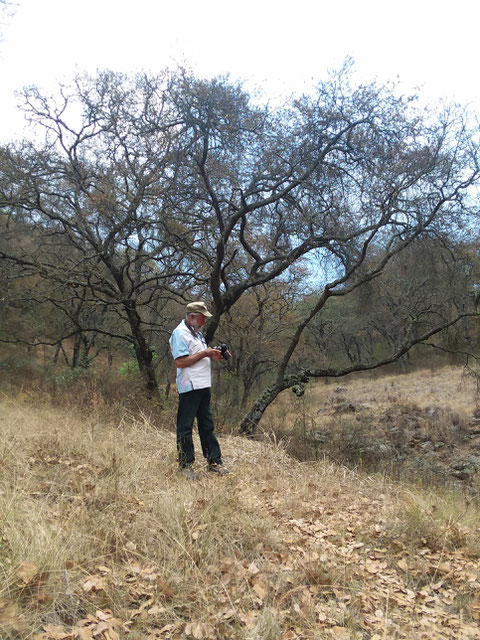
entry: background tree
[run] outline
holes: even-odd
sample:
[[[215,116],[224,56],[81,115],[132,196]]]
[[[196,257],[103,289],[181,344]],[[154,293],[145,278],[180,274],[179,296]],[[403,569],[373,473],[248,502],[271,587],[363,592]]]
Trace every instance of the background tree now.
[[[403,293],[401,327],[396,294],[377,291],[371,314],[363,316],[361,326],[346,319],[337,335],[335,356],[312,365],[300,356],[310,323],[344,315],[358,308],[359,295],[374,292],[373,283],[388,275],[394,283],[392,266],[422,247],[442,243],[443,255],[454,252],[477,214],[474,198],[479,166],[475,133],[469,130],[465,114],[451,108],[440,113],[416,111],[414,101],[375,84],[351,87],[348,67],[318,85],[317,90],[278,109],[256,106],[241,86],[222,78],[204,82],[182,71],[159,78],[140,76],[132,80],[110,73],[77,82],[73,94],[62,89],[60,103],[51,102],[33,88],[26,93],[29,113],[47,132],[46,144],[40,150],[32,145],[5,149],[0,160],[0,203],[13,221],[8,230],[12,234],[22,225],[43,238],[34,259],[22,245],[11,243],[1,255],[11,264],[65,288],[70,282],[89,293],[88,304],[108,307],[108,317],[116,313],[120,330],[108,334],[131,342],[149,390],[156,391],[151,329],[172,326],[154,315],[172,302],[208,294],[215,313],[206,331],[209,343],[227,314],[235,323],[235,311],[260,300],[265,287],[286,287],[298,267],[304,269],[303,290],[289,327],[284,332],[274,380],[256,400],[242,423],[242,431],[253,433],[267,406],[286,388],[300,388],[311,377],[338,376],[395,361],[417,344],[477,312],[461,307],[459,299],[435,278],[436,262],[420,273],[410,288],[399,282],[396,291]],[[71,117],[79,125],[66,124],[69,107],[76,107]],[[385,336],[381,330],[385,317],[393,320]],[[93,326],[82,329],[107,331]]]
[[[56,100],[44,97],[34,88],[26,90],[27,115],[45,132],[45,143],[41,146],[30,143],[4,149],[1,158],[2,201],[9,214],[5,234],[9,249],[3,251],[3,258],[16,265],[18,276],[41,278],[43,303],[60,310],[69,321],[65,332],[60,332],[56,339],[58,343],[73,335],[101,334],[132,344],[149,392],[158,390],[148,332],[161,330],[165,322],[159,310],[165,313],[168,300],[183,294],[197,284],[197,274],[191,269],[189,257],[169,242],[163,230],[163,216],[169,216],[172,195],[177,189],[177,168],[185,142],[181,125],[164,96],[169,76],[153,79],[139,76],[130,81],[120,75],[105,73],[95,78],[78,79],[72,91],[62,88],[60,98]],[[37,342],[46,337],[37,335]]]
[[[303,98],[277,114],[246,111],[244,95],[218,83],[209,86],[198,82],[182,90],[189,94],[184,116],[198,134],[188,153],[191,175],[196,175],[189,210],[202,220],[202,229],[198,229],[197,246],[203,247],[196,257],[204,260],[211,271],[210,288],[216,311],[207,336],[213,336],[221,316],[232,307],[246,291],[287,275],[292,263],[316,252],[323,261],[326,278],[318,282],[309,311],[294,326],[277,371],[276,382],[263,392],[242,422],[242,431],[253,431],[267,406],[283,390],[311,377],[344,375],[351,371],[376,367],[399,358],[415,344],[457,321],[462,314],[451,316],[449,299],[428,316],[430,322],[406,318],[407,327],[399,344],[386,355],[362,359],[359,353],[348,366],[292,370],[292,358],[310,321],[321,312],[330,299],[348,296],[364,283],[379,277],[392,259],[425,236],[458,242],[466,219],[476,211],[468,194],[478,179],[478,148],[462,114],[449,110],[440,114],[419,115],[410,102],[374,85],[351,88],[344,72],[319,86],[316,96]]]
[[[468,303],[469,293],[472,289],[472,276],[471,269],[462,253],[462,246],[456,246],[455,253],[440,239],[426,236],[419,239],[390,261],[380,276],[361,285],[346,298],[334,298],[309,325],[306,331],[307,346],[305,359],[311,367],[315,365],[307,353],[320,353],[323,366],[329,362],[341,367],[384,357],[400,348],[412,334],[421,333],[422,328],[432,327],[439,318],[448,319],[474,307]],[[445,345],[450,341],[448,329],[440,337]],[[460,342],[453,348],[458,351]],[[457,329],[461,328],[462,323],[458,322]]]

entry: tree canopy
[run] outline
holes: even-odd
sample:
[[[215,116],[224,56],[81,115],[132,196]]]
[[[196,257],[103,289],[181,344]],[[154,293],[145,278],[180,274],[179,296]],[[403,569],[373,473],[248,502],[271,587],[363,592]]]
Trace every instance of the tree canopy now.
[[[242,424],[243,431],[253,432],[267,405],[283,390],[318,376],[343,375],[349,371],[373,368],[402,357],[413,346],[477,311],[461,302],[472,282],[460,268],[455,252],[475,226],[478,215],[477,186],[479,175],[478,134],[462,110],[421,111],[413,98],[398,96],[393,89],[375,84],[353,85],[347,67],[317,85],[317,89],[278,108],[260,105],[240,85],[225,78],[201,80],[184,71],[131,77],[111,72],[77,78],[73,86],[60,88],[57,96],[47,97],[34,87],[25,90],[25,110],[38,132],[36,140],[3,147],[0,151],[1,260],[9,283],[22,281],[42,309],[54,309],[62,321],[54,326],[47,319],[20,339],[58,343],[72,335],[98,336],[132,345],[148,391],[157,393],[152,346],[159,332],[169,332],[178,303],[204,296],[212,303],[213,317],[206,330],[209,343],[222,322],[250,301],[259,303],[270,286],[273,298],[296,282],[287,317],[290,324],[282,328],[282,352],[266,358],[267,368],[275,361],[275,380],[254,403]],[[307,336],[317,336],[317,348],[335,310],[343,315],[348,307],[334,302],[349,298],[358,308],[359,298],[377,282],[383,283],[375,291],[361,328],[364,334],[359,348],[358,328],[341,316],[344,331],[337,348],[348,355],[315,368],[296,356]],[[457,283],[449,288],[437,280],[438,265],[422,265],[427,253]],[[410,291],[394,274],[410,262]],[[272,312],[275,324],[283,320]]]

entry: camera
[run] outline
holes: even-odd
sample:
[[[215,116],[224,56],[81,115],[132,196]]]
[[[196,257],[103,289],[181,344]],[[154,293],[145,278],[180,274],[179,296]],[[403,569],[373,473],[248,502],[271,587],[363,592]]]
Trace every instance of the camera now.
[[[227,360],[230,358],[230,354],[229,354],[227,345],[225,344],[218,344],[220,345],[213,347],[217,350],[221,351],[222,357],[223,359]]]

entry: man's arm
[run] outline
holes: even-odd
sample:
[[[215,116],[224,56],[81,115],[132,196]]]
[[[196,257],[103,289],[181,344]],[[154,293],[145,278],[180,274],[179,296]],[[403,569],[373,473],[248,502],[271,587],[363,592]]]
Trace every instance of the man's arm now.
[[[179,368],[183,368],[194,365],[199,361],[205,357],[208,357],[214,361],[218,361],[222,359],[221,351],[210,347],[209,347],[204,350],[192,355],[181,356],[175,359],[176,367]]]

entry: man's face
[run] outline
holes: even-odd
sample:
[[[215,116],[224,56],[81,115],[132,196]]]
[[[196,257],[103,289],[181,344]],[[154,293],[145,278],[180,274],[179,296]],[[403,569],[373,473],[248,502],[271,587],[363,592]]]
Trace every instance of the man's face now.
[[[206,318],[203,314],[199,313],[195,313],[197,314],[192,314],[190,317],[190,324],[195,328],[199,329],[204,325],[206,321]]]

